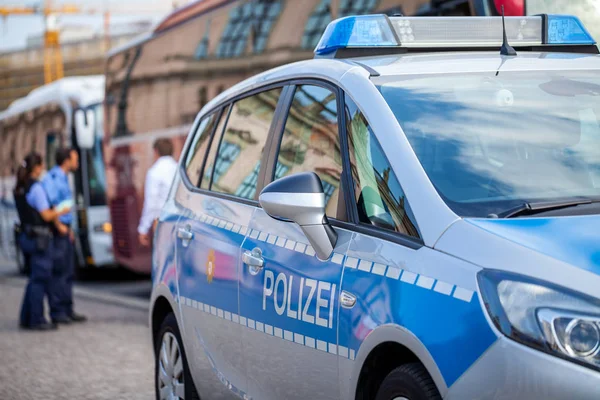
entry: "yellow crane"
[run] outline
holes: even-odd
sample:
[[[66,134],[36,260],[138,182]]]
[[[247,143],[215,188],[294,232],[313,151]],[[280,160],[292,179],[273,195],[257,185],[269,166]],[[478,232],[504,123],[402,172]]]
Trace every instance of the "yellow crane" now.
[[[75,5],[63,5],[55,7],[52,6],[52,0],[44,0],[44,6],[0,6],[0,17],[5,17],[13,15],[42,15],[44,18],[44,80],[46,84],[64,77],[64,73],[60,41],[60,35],[57,20],[58,14],[102,14],[104,18],[105,51],[109,49],[109,36],[108,32],[109,28],[110,14],[116,12],[112,12],[107,8],[104,10],[90,8],[84,9]],[[155,14],[168,11],[164,7],[146,8],[141,8],[138,7],[127,10],[120,7],[116,13],[131,14],[151,13]]]
[[[43,7],[22,7],[18,6],[12,7],[0,7],[0,16],[5,17],[12,15],[43,15],[45,27],[44,36],[44,80],[46,84],[62,78],[64,74],[58,27],[56,23],[56,14],[74,14],[82,12],[79,7],[72,5],[63,5],[56,8],[52,7],[51,0],[45,0]]]

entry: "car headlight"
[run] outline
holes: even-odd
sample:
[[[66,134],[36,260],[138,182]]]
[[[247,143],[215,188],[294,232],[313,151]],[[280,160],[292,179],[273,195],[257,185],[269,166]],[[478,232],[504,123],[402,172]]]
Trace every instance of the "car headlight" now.
[[[482,270],[478,275],[479,286],[487,310],[494,324],[504,335],[523,344],[600,371],[600,300],[556,285],[515,274],[489,270]]]

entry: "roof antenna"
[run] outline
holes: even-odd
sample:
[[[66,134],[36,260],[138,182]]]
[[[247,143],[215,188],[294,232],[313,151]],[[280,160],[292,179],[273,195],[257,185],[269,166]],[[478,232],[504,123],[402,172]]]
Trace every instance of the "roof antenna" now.
[[[509,45],[506,32],[505,24],[504,5],[501,6],[502,16],[503,38],[502,48],[501,46],[500,54],[506,56],[515,56],[518,54],[517,53],[513,47]]]

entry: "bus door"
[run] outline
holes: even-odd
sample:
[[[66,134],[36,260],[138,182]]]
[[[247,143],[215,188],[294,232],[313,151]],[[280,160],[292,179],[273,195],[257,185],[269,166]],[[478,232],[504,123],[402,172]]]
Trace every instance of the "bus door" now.
[[[80,157],[80,167],[75,174],[75,189],[74,194],[77,206],[77,221],[79,228],[78,235],[82,265],[93,265],[97,266],[110,265],[114,263],[112,240],[112,230],[106,196],[106,177],[102,147],[103,131],[103,113],[102,104],[96,104],[88,107],[75,110],[74,115],[74,129],[72,142]]]

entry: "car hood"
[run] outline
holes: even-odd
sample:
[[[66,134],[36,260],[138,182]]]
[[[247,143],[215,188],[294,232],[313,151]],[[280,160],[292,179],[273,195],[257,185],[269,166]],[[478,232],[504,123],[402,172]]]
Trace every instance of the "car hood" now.
[[[585,270],[600,276],[600,215],[589,216],[538,218],[494,219],[465,219],[465,221],[500,237]]]

